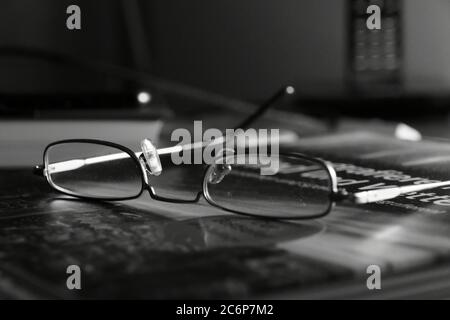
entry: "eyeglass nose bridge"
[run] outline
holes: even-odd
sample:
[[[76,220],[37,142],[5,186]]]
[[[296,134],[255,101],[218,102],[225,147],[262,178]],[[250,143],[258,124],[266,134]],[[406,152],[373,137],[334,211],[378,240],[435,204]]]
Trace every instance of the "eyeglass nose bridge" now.
[[[151,173],[148,167],[144,156],[141,154],[138,159],[140,164],[143,178],[146,185],[149,186],[149,175],[151,175]]]
[[[219,184],[227,175],[231,173],[232,169],[231,165],[227,164],[217,164],[219,165],[215,165],[211,171],[210,175],[207,178],[209,183],[214,184]]]
[[[196,198],[192,200],[188,200],[176,199],[164,197],[157,195],[154,189],[149,180],[150,176],[159,176],[162,171],[162,167],[159,156],[157,150],[149,139],[143,139],[141,142],[141,149],[142,153],[138,159],[141,166],[142,172],[144,179],[146,185],[143,190],[147,190],[151,198],[155,200],[174,203],[195,203],[199,201],[203,193],[201,192],[197,193]]]
[[[146,171],[150,174],[155,176],[159,176],[162,171],[162,167],[160,159],[156,148],[149,139],[143,139],[141,142],[141,149],[142,153],[139,158],[141,162],[145,164]]]

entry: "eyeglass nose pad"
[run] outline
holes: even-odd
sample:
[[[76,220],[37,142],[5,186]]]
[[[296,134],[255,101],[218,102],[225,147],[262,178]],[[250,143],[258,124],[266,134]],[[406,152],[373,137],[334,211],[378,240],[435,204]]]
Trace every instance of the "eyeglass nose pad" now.
[[[232,169],[231,165],[227,164],[222,164],[218,165],[215,165],[212,170],[210,175],[208,178],[209,183],[214,184],[219,184],[225,177],[227,175],[232,171]]]
[[[155,176],[159,176],[160,175],[162,171],[162,167],[159,156],[157,150],[149,139],[143,139],[141,142],[141,146],[142,154],[145,160],[147,166],[151,174]]]

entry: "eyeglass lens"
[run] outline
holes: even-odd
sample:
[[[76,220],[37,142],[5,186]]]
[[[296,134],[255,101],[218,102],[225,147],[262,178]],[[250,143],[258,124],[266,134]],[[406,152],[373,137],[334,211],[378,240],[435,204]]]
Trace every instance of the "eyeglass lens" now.
[[[95,143],[83,143],[75,142],[73,143],[64,143],[51,146],[47,151],[45,155],[45,163],[50,183],[59,190],[75,196],[88,197],[106,199],[119,199],[135,197],[142,191],[142,171],[137,162],[127,153],[117,148]]]
[[[273,164],[273,159],[263,159],[259,156],[253,155],[227,157],[224,164],[218,163],[209,168],[204,178],[205,193],[209,201],[218,206],[228,210],[260,216],[280,218],[308,218],[322,215],[327,212],[331,202],[332,180],[325,165],[315,161],[297,157],[279,156],[278,163]],[[268,161],[272,160],[272,166],[279,167],[278,171],[271,175],[263,175],[261,170]]]

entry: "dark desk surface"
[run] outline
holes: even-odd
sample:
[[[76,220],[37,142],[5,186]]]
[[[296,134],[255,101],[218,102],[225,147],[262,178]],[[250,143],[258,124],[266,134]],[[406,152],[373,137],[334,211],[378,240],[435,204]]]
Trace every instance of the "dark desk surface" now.
[[[292,223],[247,218],[228,214],[202,203],[195,205],[182,205],[159,203],[145,195],[134,201],[115,203],[89,202],[75,200],[53,192],[43,178],[33,176],[29,170],[3,169],[0,174],[0,292],[4,297],[125,298],[236,298],[259,297],[379,297],[385,295],[392,297],[450,297],[450,224],[449,211],[435,215],[428,206],[416,211],[400,207],[374,206],[350,208],[338,207],[325,219]],[[372,264],[380,265],[383,273],[383,290],[377,292],[366,290],[366,267]],[[66,267],[74,263],[82,268],[82,290],[75,292],[66,289]],[[303,145],[314,151],[320,144],[320,140],[311,140]],[[326,138],[321,142],[336,146],[337,140]],[[386,141],[376,141],[380,147],[386,148]],[[349,150],[355,146],[343,145],[340,150]],[[371,148],[367,147],[367,152],[374,153],[374,142]],[[370,138],[362,137],[363,142],[370,143]],[[406,277],[400,283],[397,276]]]
[[[323,231],[323,225],[317,221],[295,224],[252,219],[231,215],[212,215],[195,218],[175,219],[152,213],[124,203],[88,203],[63,197],[51,191],[43,179],[37,178],[22,170],[0,171],[2,182],[0,189],[0,258],[3,277],[15,283],[18,287],[5,293],[13,295],[31,294],[67,297],[72,297],[72,293],[65,289],[66,271],[67,265],[78,264],[83,270],[83,289],[78,295],[82,297],[150,297],[154,298],[201,297],[242,297],[276,288],[286,288],[320,279],[325,280],[350,272],[346,270],[319,264],[275,247],[278,242],[306,238]],[[307,278],[299,277],[299,274],[309,274]]]

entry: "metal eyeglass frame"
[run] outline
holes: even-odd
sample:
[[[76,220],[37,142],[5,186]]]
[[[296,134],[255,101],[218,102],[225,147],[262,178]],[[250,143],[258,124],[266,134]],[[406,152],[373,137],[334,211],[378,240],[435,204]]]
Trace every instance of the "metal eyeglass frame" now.
[[[234,213],[244,215],[262,217],[257,215],[225,208],[214,201],[209,194],[206,187],[207,182],[207,178],[214,165],[210,165],[205,169],[201,183],[199,187],[202,191],[198,192],[195,199],[189,200],[169,198],[160,196],[156,193],[149,181],[148,175],[152,173],[142,152],[138,157],[131,149],[126,147],[112,142],[95,139],[71,139],[53,142],[44,149],[43,161],[44,165],[37,165],[34,169],[35,174],[46,178],[49,184],[56,190],[64,194],[82,199],[92,200],[113,201],[122,201],[135,199],[141,196],[146,189],[153,200],[175,203],[196,203],[203,196],[208,203],[223,210]],[[135,165],[139,168],[141,180],[141,187],[139,193],[133,196],[127,197],[109,198],[82,196],[71,192],[55,184],[48,173],[48,150],[55,145],[69,143],[90,143],[115,148],[124,152],[134,161]],[[337,199],[336,195],[338,194],[336,173],[330,163],[318,158],[311,157],[298,153],[280,154],[291,157],[298,157],[320,165],[325,168],[331,182],[330,191],[330,201],[326,211],[314,216],[320,217],[329,213],[334,205],[333,199]],[[288,95],[293,95],[295,91],[292,86],[285,86],[263,104],[253,113],[241,122],[236,128],[247,128],[268,109],[277,102]],[[282,219],[304,219],[313,217],[285,217],[275,216],[271,218]]]
[[[147,190],[151,198],[155,200],[173,203],[198,203],[202,196],[211,205],[232,213],[250,216],[271,218],[278,219],[308,219],[321,217],[329,213],[333,207],[338,194],[336,173],[330,163],[321,159],[311,157],[298,153],[284,153],[279,155],[295,158],[302,159],[318,165],[326,171],[330,182],[330,200],[326,210],[315,215],[304,217],[280,216],[264,216],[226,208],[220,205],[210,196],[206,185],[210,176],[211,172],[214,168],[215,164],[210,165],[205,168],[199,189],[202,189],[197,194],[195,199],[189,200],[163,197],[158,195],[151,184],[149,177],[152,173],[148,166],[143,154],[138,155],[130,149],[121,145],[107,141],[92,139],[72,139],[68,140],[63,140],[51,143],[46,148],[44,152],[44,168],[37,166],[35,172],[45,177],[50,185],[52,187],[59,192],[82,199],[90,200],[113,201],[121,201],[132,200],[138,198]],[[67,144],[70,143],[87,143],[100,145],[115,148],[127,154],[134,162],[140,173],[141,183],[140,191],[135,195],[127,197],[120,197],[112,198],[83,196],[69,191],[59,186],[52,181],[51,176],[48,172],[48,150],[53,147],[60,144]]]
[[[342,189],[338,188],[337,176],[332,164],[319,158],[309,156],[299,153],[280,153],[281,156],[293,157],[315,163],[322,167],[328,175],[330,184],[329,203],[325,211],[314,215],[294,217],[290,216],[269,216],[253,214],[226,208],[216,203],[207,192],[208,177],[215,164],[208,166],[205,170],[200,188],[202,191],[198,192],[194,200],[177,199],[158,196],[149,182],[148,174],[153,174],[144,155],[144,151],[137,156],[131,149],[118,144],[106,141],[93,139],[72,139],[68,140],[63,140],[51,143],[45,148],[43,159],[44,165],[38,165],[34,167],[34,173],[46,178],[49,184],[56,190],[64,194],[87,200],[119,201],[130,200],[140,197],[146,189],[153,200],[175,203],[197,203],[203,195],[208,203],[223,210],[237,214],[273,219],[285,219],[294,220],[318,218],[325,216],[330,212],[337,202],[347,201],[351,203],[360,204],[365,204],[394,198],[407,193],[435,188],[450,185],[450,181],[432,183],[420,185],[413,185],[364,191],[351,194]],[[89,143],[106,146],[118,149],[129,155],[139,170],[141,179],[141,188],[138,194],[128,197],[109,198],[82,196],[69,192],[53,183],[51,177],[48,173],[48,150],[55,145],[68,143]],[[276,94],[240,124],[237,128],[246,128],[255,120],[259,117],[271,106],[282,97],[288,94],[293,94],[294,91],[292,87],[285,87]],[[170,153],[172,148],[167,148],[156,150],[158,155]],[[176,152],[181,151],[177,147]],[[205,146],[205,142],[200,145]]]

